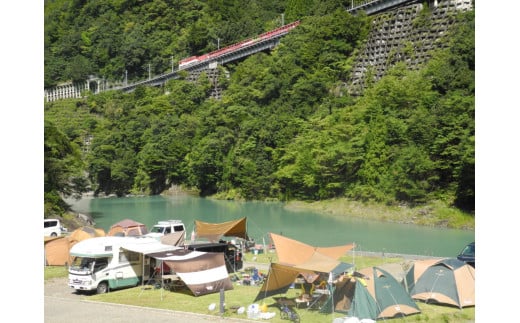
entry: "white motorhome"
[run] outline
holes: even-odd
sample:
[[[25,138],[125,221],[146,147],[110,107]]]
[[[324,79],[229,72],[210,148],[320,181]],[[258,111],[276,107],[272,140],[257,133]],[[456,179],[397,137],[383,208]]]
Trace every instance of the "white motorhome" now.
[[[163,244],[153,238],[145,237],[125,237],[108,236],[87,239],[79,242],[70,249],[70,255],[74,258],[69,270],[69,287],[83,291],[95,291],[99,293],[105,293],[113,289],[136,286],[140,283],[145,282],[153,276],[155,265],[146,254],[180,249],[179,247]]]
[[[184,240],[186,239],[186,235],[185,226],[182,220],[168,220],[164,221],[158,221],[158,223],[153,226],[149,233],[144,236],[160,239],[162,236],[166,235],[180,232],[184,234]]]

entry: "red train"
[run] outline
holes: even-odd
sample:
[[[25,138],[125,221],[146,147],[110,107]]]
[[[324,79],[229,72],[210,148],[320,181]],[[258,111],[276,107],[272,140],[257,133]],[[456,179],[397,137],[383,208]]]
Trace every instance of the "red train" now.
[[[227,53],[234,51],[243,47],[246,47],[259,41],[266,40],[283,33],[285,33],[299,25],[301,21],[295,21],[295,22],[288,24],[273,30],[267,32],[260,35],[256,37],[247,39],[229,46],[220,49],[200,56],[193,56],[180,60],[178,69],[181,70],[190,66],[194,64],[200,63],[208,60],[213,59]]]

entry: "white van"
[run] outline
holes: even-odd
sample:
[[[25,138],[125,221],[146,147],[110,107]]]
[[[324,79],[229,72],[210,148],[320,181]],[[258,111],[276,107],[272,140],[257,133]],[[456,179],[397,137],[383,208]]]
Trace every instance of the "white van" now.
[[[180,220],[167,220],[165,221],[158,221],[158,223],[153,226],[149,233],[144,236],[148,237],[152,237],[158,240],[165,235],[182,232],[184,235],[184,241],[186,238],[186,231],[184,223]]]
[[[155,252],[160,252],[180,249],[182,248],[163,244],[151,237],[125,237],[109,236],[107,237],[96,237],[80,241],[70,249],[70,255],[73,259],[69,270],[69,279],[68,286],[76,290],[93,291],[100,293],[105,293],[111,290],[116,289],[135,286],[151,278],[154,274],[155,264],[147,254]]]
[[[68,230],[62,226],[59,219],[44,219],[44,236],[48,236],[53,237],[61,236],[63,232],[64,234]]]

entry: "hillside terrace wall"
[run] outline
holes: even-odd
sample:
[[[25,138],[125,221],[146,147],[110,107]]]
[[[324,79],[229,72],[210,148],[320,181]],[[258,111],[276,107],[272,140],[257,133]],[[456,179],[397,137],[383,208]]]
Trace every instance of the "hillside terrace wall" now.
[[[455,21],[455,14],[461,11],[473,10],[473,0],[434,0],[427,5],[416,3],[397,8],[380,14],[374,15],[369,35],[354,63],[352,75],[346,85],[349,92],[353,95],[361,95],[367,84],[378,80],[385,75],[388,69],[398,62],[404,62],[410,70],[418,69],[428,61],[432,51],[447,46],[443,38]]]

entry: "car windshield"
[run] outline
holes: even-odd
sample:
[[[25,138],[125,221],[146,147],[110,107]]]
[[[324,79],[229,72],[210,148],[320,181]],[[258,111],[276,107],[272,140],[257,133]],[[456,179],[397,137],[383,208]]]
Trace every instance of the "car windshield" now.
[[[461,253],[461,255],[468,256],[475,256],[475,245],[473,244],[469,244],[471,245],[466,246]]]
[[[158,227],[154,226],[151,230],[152,233],[164,233],[164,227]]]

